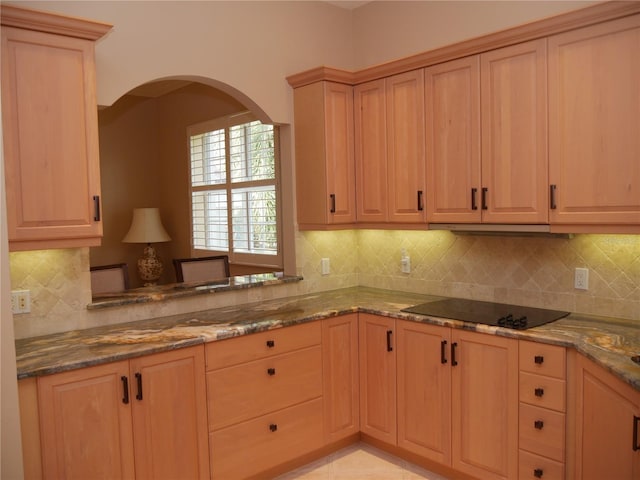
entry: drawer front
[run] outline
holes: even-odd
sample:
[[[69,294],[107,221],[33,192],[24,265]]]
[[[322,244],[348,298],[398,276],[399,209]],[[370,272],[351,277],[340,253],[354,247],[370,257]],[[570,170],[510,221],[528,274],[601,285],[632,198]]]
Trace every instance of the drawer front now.
[[[519,401],[561,412],[566,412],[565,402],[566,392],[565,381],[544,376],[520,372],[519,379]]]
[[[222,368],[259,359],[266,358],[302,348],[320,344],[321,336],[321,321],[314,321],[309,323],[262,332],[208,343],[205,349],[207,370]]]
[[[223,369],[206,372],[209,425],[209,431],[214,430],[318,397],[322,396],[322,367],[321,346],[312,347]]]
[[[560,379],[566,379],[566,351],[564,347],[533,342],[525,341],[520,341],[519,346],[519,369],[526,372],[553,377]]]
[[[565,476],[565,464],[521,450],[519,451],[519,480],[564,480]]]
[[[519,448],[527,451],[547,457],[560,462],[564,462],[565,458],[565,414],[542,408],[521,403],[519,411]]]
[[[247,478],[321,447],[323,438],[322,423],[322,399],[317,399],[211,433],[209,442],[210,448],[212,479],[229,480]]]

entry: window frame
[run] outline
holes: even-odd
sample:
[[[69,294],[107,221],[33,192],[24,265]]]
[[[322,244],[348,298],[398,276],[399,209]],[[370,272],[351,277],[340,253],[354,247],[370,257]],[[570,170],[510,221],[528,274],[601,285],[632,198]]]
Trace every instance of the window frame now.
[[[280,157],[280,132],[278,126],[274,124],[267,124],[273,126],[274,156],[274,179],[235,182],[231,182],[230,128],[236,126],[259,120],[255,115],[248,111],[225,116],[187,126],[188,178],[190,241],[191,256],[195,257],[215,255],[228,255],[230,263],[238,265],[256,266],[278,270],[283,270],[283,257],[282,204]],[[233,235],[232,196],[232,191],[252,187],[260,187],[273,185],[275,190],[276,212],[277,251],[275,255],[248,253],[234,251]],[[228,250],[220,250],[196,248],[194,244],[193,192],[224,191],[227,199]],[[191,140],[192,136],[214,131],[225,130],[225,182],[218,184],[210,184],[194,187],[192,177]]]

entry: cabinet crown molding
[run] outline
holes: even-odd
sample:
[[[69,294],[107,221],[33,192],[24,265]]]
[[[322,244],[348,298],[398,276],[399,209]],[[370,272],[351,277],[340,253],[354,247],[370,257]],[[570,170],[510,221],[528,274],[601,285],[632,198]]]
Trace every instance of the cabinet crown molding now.
[[[422,68],[460,58],[568,31],[640,13],[640,1],[609,1],[534,21],[417,54],[352,72],[324,66],[319,67],[286,77],[293,89],[318,81],[331,81],[354,85]]]
[[[96,41],[102,37],[111,30],[113,26],[107,23],[90,20],[82,18],[47,12],[10,5],[2,4],[0,7],[0,21],[2,26],[7,26],[43,32]]]

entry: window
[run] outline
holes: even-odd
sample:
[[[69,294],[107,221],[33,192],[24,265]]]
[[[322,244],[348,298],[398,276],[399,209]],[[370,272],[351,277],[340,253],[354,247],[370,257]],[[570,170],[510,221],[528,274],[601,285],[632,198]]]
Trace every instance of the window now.
[[[248,113],[244,113],[188,127],[190,154],[192,245],[195,254],[199,251],[226,253],[232,262],[265,266],[283,267],[280,253],[278,155],[278,129],[272,125],[261,124]]]

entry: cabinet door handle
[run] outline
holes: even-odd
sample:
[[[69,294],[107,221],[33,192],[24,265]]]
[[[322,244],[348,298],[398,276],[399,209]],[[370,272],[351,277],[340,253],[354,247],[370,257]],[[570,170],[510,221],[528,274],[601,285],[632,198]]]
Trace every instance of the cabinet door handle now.
[[[269,368],[268,367],[267,372],[269,376],[273,376],[277,373],[276,372],[275,368]]]
[[[129,394],[128,377],[124,376],[121,376],[121,380],[123,385],[123,396],[122,403],[125,404],[129,404]]]
[[[389,352],[393,351],[392,340],[392,335],[393,331],[391,330],[387,330],[386,334],[387,346],[387,352]]]
[[[544,393],[544,389],[542,388],[535,388],[534,393],[536,397],[543,397]]]
[[[446,352],[446,348],[447,342],[446,340],[442,340],[441,343],[441,364],[445,364],[447,363]]]
[[[487,210],[488,209],[487,202],[487,198],[488,188],[484,187],[482,188],[481,207],[483,210]]]
[[[269,426],[269,430],[272,432],[276,432],[278,428],[277,424],[270,424]]]
[[[556,190],[557,186],[555,184],[551,184],[550,187],[550,209],[555,209],[557,208],[556,201]]]
[[[544,363],[544,357],[542,356],[536,355],[534,358],[534,363],[539,365]]]
[[[477,188],[471,188],[471,208],[472,210],[476,210],[478,209],[476,201],[477,192]]]
[[[417,207],[418,211],[422,211],[424,210],[423,197],[423,191],[421,190],[420,189],[417,193]]]
[[[542,478],[543,476],[543,470],[539,468],[535,468],[537,469],[534,469],[533,474],[536,478]]]
[[[634,415],[634,420],[633,418],[634,423],[633,430],[633,451],[637,451],[640,450],[640,445],[638,445],[638,442],[640,417]]]
[[[275,341],[273,340],[267,340],[266,342],[266,346],[269,348],[274,348],[275,345]]]
[[[335,194],[330,194],[330,198],[331,204],[330,209],[330,213],[335,213],[336,211],[336,198]]]
[[[98,222],[101,218],[100,207],[100,196],[96,195],[93,196],[94,206],[94,221]]]
[[[136,399],[138,400],[142,400],[143,398],[142,385],[142,374],[140,373],[135,373],[135,375],[137,383],[137,390]]]
[[[453,342],[451,346],[451,362],[452,366],[457,366],[458,364],[456,357],[456,350],[458,345],[457,342]]]
[[[534,421],[534,427],[539,430],[542,430],[544,426],[544,422],[541,420],[538,420]]]

